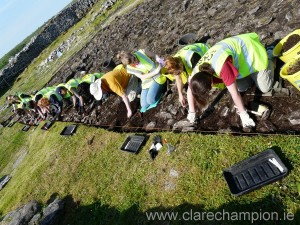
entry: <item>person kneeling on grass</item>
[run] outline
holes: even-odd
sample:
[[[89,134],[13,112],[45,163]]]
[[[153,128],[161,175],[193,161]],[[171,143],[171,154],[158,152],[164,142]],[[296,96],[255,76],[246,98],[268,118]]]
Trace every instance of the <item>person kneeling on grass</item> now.
[[[187,119],[191,122],[195,122],[196,114],[195,101],[200,108],[205,106],[207,101],[206,97],[208,92],[212,87],[212,81],[213,77],[221,78],[226,86],[237,108],[243,127],[255,127],[255,123],[246,110],[240,92],[246,91],[254,82],[261,92],[267,92],[273,87],[274,77],[273,46],[271,46],[266,50],[264,46],[261,43],[257,34],[255,33],[249,33],[228,38],[216,44],[206,52],[206,53],[200,60],[194,69],[189,84],[187,95],[188,95],[189,113]]]
[[[107,73],[101,77],[101,78],[90,84],[90,93],[94,96],[96,100],[100,100],[102,99],[104,94],[110,93],[114,93],[121,97],[123,101],[125,104],[127,111],[127,117],[129,118],[133,115],[132,110],[130,105],[130,101],[134,100],[134,99],[136,95],[132,95],[132,91],[138,94],[138,88],[136,85],[132,85],[129,83],[134,83],[130,76],[122,65],[118,65],[114,70]]]

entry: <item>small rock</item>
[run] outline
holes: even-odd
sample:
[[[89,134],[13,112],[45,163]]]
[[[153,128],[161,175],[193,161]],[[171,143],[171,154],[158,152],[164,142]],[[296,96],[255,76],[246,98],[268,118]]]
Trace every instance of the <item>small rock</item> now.
[[[173,125],[173,129],[177,129],[179,128],[190,127],[194,125],[187,120],[185,119],[177,122]]]
[[[262,7],[258,6],[253,9],[249,11],[248,10],[248,14],[252,15],[256,13],[256,12]]]
[[[230,110],[228,107],[224,107],[222,111],[221,112],[221,116],[226,117],[228,114]]]
[[[161,118],[165,120],[168,119],[172,119],[173,118],[171,114],[166,112],[161,112],[157,114],[157,117]]]
[[[208,8],[207,14],[211,17],[213,17],[216,13],[218,11],[214,8],[210,8],[209,10]]]
[[[265,17],[259,20],[257,26],[259,27],[263,27],[261,26],[267,25],[272,22],[273,18],[274,17]]]
[[[293,16],[291,12],[288,12],[285,16],[285,18],[288,20],[286,21],[290,21],[293,17]]]
[[[196,129],[193,127],[184,127],[182,130],[182,132],[188,132],[193,131]]]
[[[274,38],[275,40],[284,38],[286,35],[286,33],[282,31],[277,31],[276,33],[275,31]]]
[[[168,110],[172,115],[176,115],[178,112],[178,108],[173,105],[169,105],[171,106],[168,106]]]
[[[172,168],[170,171],[170,177],[178,178],[179,176],[178,172],[176,170]]]
[[[165,184],[165,190],[168,191],[175,190],[176,188],[176,184],[175,184],[172,182],[166,181]]]
[[[154,128],[155,128],[156,124],[156,122],[152,122],[154,121],[151,122],[148,124],[147,125],[145,128],[146,130],[150,130]]]
[[[167,122],[168,127],[169,126],[173,126],[175,122],[175,120],[173,119],[169,119]]]
[[[300,123],[300,112],[299,110],[297,111],[292,112],[289,118],[288,117],[289,122],[293,125],[299,125]]]

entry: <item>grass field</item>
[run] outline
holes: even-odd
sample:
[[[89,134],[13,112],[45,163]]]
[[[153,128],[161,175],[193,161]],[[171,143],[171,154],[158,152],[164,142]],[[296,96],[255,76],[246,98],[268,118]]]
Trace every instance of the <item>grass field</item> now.
[[[250,224],[256,213],[278,213],[278,221],[253,221],[253,224],[300,224],[300,137],[291,135],[275,135],[237,136],[225,134],[208,134],[163,132],[149,134],[149,139],[137,155],[119,150],[121,145],[129,134],[112,132],[94,127],[79,125],[75,134],[69,137],[58,135],[67,123],[56,122],[49,131],[40,130],[41,125],[26,132],[20,131],[24,125],[16,124],[10,128],[0,128],[0,177],[8,173],[13,177],[5,188],[0,191],[0,218],[12,210],[34,199],[45,205],[51,199],[59,197],[65,200],[65,216],[60,220],[60,224],[104,225],[149,224]],[[290,170],[288,176],[277,182],[240,197],[236,197],[231,194],[223,177],[223,170],[242,160],[268,149],[273,148]],[[17,91],[31,91],[42,87],[67,60],[84,46],[77,45],[58,61],[41,71],[36,70],[37,66],[64,40],[75,30],[82,26],[92,15],[92,11],[79,23],[60,37],[35,60],[23,73],[7,94]],[[205,214],[223,212],[252,212],[254,216],[245,221],[235,217],[222,221],[212,220],[200,221],[199,213]],[[169,156],[166,145],[160,150],[156,159],[151,161],[148,151],[155,135],[159,135],[177,148]],[[108,17],[98,17],[91,26],[81,34],[84,40],[96,33],[95,29],[102,21],[109,22]],[[168,212],[173,214],[164,214],[165,219],[152,218],[158,212]],[[290,221],[284,218],[285,213],[295,218]],[[1,114],[0,118],[7,117],[9,109]],[[124,2],[124,8],[134,1]],[[4,96],[1,96],[0,104],[4,105]],[[40,73],[44,74],[43,79],[37,79]]]
[[[218,212],[222,209],[231,212],[239,211],[248,212],[278,212],[282,217],[284,212],[293,213],[299,224],[299,208],[300,204],[299,193],[299,163],[300,138],[295,136],[246,136],[187,134],[176,134],[171,132],[157,133],[150,134],[149,139],[138,155],[121,151],[120,147],[129,134],[111,132],[101,129],[81,125],[74,136],[66,137],[58,135],[66,123],[57,123],[48,131],[43,131],[38,127],[27,132],[20,131],[23,125],[19,124],[1,130],[1,140],[3,148],[1,150],[1,175],[13,174],[13,178],[1,192],[0,201],[0,207],[2,215],[13,209],[34,199],[44,204],[55,195],[66,200],[67,204],[67,212],[61,224],[156,224],[155,221],[148,221],[146,213],[171,211],[181,213],[191,210],[205,212]],[[238,162],[271,147],[284,159],[290,171],[289,175],[282,180],[240,197],[232,196],[222,175],[223,170]],[[151,160],[148,151],[155,135],[160,135],[176,147],[176,151],[169,155],[165,144],[154,161]],[[26,155],[16,168],[16,162],[25,151]],[[193,224],[197,221],[189,221],[183,224]],[[171,224],[181,224],[179,220]],[[236,222],[227,224],[240,224]]]

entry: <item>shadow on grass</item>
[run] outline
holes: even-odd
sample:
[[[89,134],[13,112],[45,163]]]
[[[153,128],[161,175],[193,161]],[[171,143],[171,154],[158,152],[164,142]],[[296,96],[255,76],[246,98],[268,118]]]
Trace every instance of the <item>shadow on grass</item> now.
[[[133,205],[125,211],[121,211],[108,205],[102,205],[101,202],[96,202],[90,205],[83,206],[78,202],[74,202],[72,196],[68,196],[64,199],[65,203],[65,211],[60,220],[59,225],[66,224],[87,225],[144,225],[148,224],[155,225],[168,225],[203,224],[212,225],[219,224],[234,225],[257,224],[261,225],[276,224],[285,225],[300,224],[300,211],[299,209],[295,215],[284,213],[286,212],[286,208],[280,200],[276,199],[270,195],[258,201],[249,202],[243,202],[242,197],[239,201],[235,201],[221,205],[218,209],[205,209],[203,205],[196,205],[185,203],[171,208],[157,207],[151,209],[145,212],[141,212],[137,204]],[[292,216],[294,219],[290,220]]]

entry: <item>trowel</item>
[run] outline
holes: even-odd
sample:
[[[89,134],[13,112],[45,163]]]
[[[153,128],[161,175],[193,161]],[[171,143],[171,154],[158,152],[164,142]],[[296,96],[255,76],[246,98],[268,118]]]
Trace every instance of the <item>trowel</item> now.
[[[167,153],[169,154],[175,150],[175,147],[168,143],[166,139],[165,140],[164,138],[163,143],[167,145]]]

